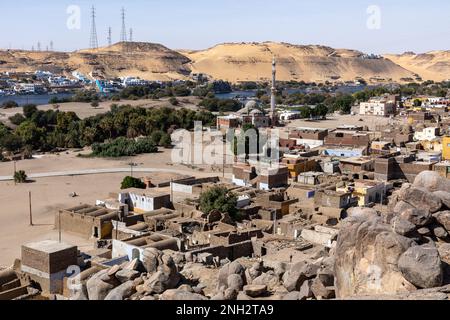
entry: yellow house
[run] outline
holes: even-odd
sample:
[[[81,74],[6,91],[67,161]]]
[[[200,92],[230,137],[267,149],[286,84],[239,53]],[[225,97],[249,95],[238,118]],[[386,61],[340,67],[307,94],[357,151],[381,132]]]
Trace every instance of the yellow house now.
[[[344,187],[336,188],[336,191],[347,192],[351,192],[353,196],[358,199],[358,206],[363,207],[368,205],[371,203],[380,203],[384,199],[386,192],[386,186],[384,182],[375,181],[369,180],[358,180],[354,182],[354,185],[349,185]]]
[[[442,150],[443,160],[450,160],[450,136],[444,136],[442,140]]]

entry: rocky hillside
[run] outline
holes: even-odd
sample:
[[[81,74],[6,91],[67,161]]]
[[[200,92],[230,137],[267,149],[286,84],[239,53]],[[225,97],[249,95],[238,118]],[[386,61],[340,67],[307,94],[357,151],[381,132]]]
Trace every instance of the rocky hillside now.
[[[409,52],[399,55],[386,55],[384,56],[397,64],[421,76],[425,80],[444,81],[450,79],[450,51],[434,51],[422,54],[417,54]]]
[[[450,52],[433,52],[423,55],[405,54],[400,56],[387,55],[383,58],[372,58],[359,51],[312,45],[305,46],[271,42],[259,43],[237,43],[221,44],[207,50],[197,51],[182,50],[177,52],[158,44],[134,42],[130,43],[119,43],[112,46],[93,50],[89,49],[70,53],[54,52],[37,52],[14,50],[0,50],[0,72],[9,71],[28,71],[45,70],[69,74],[75,70],[87,75],[94,71],[98,75],[110,78],[124,76],[137,76],[147,80],[162,80],[187,79],[191,73],[204,73],[215,79],[227,80],[232,82],[247,81],[268,81],[271,76],[271,62],[274,55],[278,59],[278,79],[285,81],[291,80],[315,82],[336,81],[352,81],[358,78],[362,78],[369,82],[395,81],[399,82],[410,81],[419,76],[424,79],[443,80],[450,78]]]

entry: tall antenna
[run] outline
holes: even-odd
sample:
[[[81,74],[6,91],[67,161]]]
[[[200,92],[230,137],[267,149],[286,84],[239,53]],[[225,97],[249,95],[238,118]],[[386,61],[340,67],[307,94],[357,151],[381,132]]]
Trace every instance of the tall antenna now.
[[[133,30],[134,29],[130,28],[129,35],[129,41],[132,42],[133,40]]]
[[[108,46],[111,46],[112,44],[112,29],[113,28],[109,27],[108,32],[108,39],[107,37],[108,42]]]
[[[50,51],[53,51],[54,49],[54,45],[53,41],[50,41]]]
[[[123,7],[121,11],[122,23],[121,37],[120,40],[122,42],[127,42],[127,36],[125,20],[125,10]]]
[[[93,50],[94,49],[98,48],[98,40],[97,35],[95,18],[96,18],[95,8],[96,7],[92,6],[91,17],[91,27],[90,42],[90,46]]]
[[[37,44],[37,51],[41,51],[41,44],[39,41]]]

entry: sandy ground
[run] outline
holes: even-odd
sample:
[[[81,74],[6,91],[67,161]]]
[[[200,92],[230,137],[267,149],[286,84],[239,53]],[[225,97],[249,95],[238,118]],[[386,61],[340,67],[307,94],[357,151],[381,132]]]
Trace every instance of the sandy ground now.
[[[304,127],[319,128],[330,129],[334,129],[338,126],[345,125],[349,125],[368,126],[370,130],[375,130],[376,125],[386,125],[394,121],[389,118],[369,116],[353,115],[330,115],[327,120],[317,121],[308,121],[303,119],[290,121],[287,125],[288,128]],[[406,123],[406,120],[400,119],[396,119],[395,122],[399,122]]]
[[[157,100],[144,99],[140,100],[132,100],[110,101],[101,102],[97,108],[93,108],[89,103],[83,103],[75,102],[58,104],[60,111],[69,112],[74,112],[82,119],[99,114],[105,113],[109,111],[112,104],[125,105],[130,105],[138,107],[149,108],[165,107],[174,108],[169,102],[167,98]],[[177,98],[180,103],[176,108],[185,108],[197,110],[197,105],[200,100],[196,97],[179,97]],[[17,108],[5,109],[0,109],[0,121],[7,122],[8,118],[18,113],[22,113],[22,107]],[[39,106],[38,109],[43,111],[50,110],[55,110],[53,103]]]
[[[58,239],[58,232],[54,230],[54,216],[59,208],[65,208],[83,203],[94,204],[96,200],[106,198],[109,192],[118,190],[121,181],[127,173],[112,173],[80,176],[69,176],[46,178],[39,178],[29,184],[15,185],[12,181],[0,182],[0,201],[2,205],[0,212],[0,266],[7,266],[13,263],[14,259],[20,257],[20,251],[21,245],[29,242],[46,239]],[[17,170],[24,170],[28,175],[32,174],[76,170],[122,168],[129,167],[130,162],[137,163],[139,168],[150,168],[170,170],[176,170],[184,174],[200,177],[209,176],[222,176],[222,166],[189,166],[177,164],[172,164],[171,157],[172,150],[162,149],[159,153],[143,155],[130,158],[111,159],[93,158],[81,158],[77,156],[81,151],[70,151],[59,154],[51,154],[39,156],[33,159],[16,162]],[[292,121],[289,127],[299,127],[304,126],[311,127],[334,128],[338,125],[347,124],[363,124],[373,126],[379,123],[387,123],[390,119],[384,118],[353,116],[337,116],[326,121],[312,122],[301,120]],[[92,242],[73,235],[63,234],[63,240],[76,245],[83,249],[88,249],[92,247]],[[13,174],[15,164],[11,162],[0,163],[0,176],[9,176]],[[33,227],[29,227],[29,208],[28,191],[32,192]],[[227,165],[225,177],[230,177],[231,167]],[[152,174],[140,173],[135,172],[135,176],[152,176]],[[75,191],[79,196],[73,199],[68,195]],[[89,153],[88,148],[80,153]],[[364,121],[360,122],[361,117]]]
[[[99,174],[95,175],[40,178],[31,183],[16,185],[12,181],[6,182],[0,182],[0,201],[2,205],[0,211],[0,266],[10,266],[16,258],[20,257],[21,245],[31,242],[46,239],[58,239],[58,233],[54,228],[54,216],[58,209],[70,207],[81,203],[94,204],[96,200],[106,198],[109,192],[118,190],[121,182],[126,173],[116,173],[112,174]],[[46,155],[36,159],[25,160],[17,162],[17,169],[25,170],[28,174],[72,170],[107,168],[126,168],[131,161],[137,163],[143,168],[161,168],[181,171],[185,174],[201,177],[208,176],[221,176],[222,174],[218,169],[212,173],[211,167],[194,168],[183,165],[171,165],[171,150],[163,150],[159,153],[144,155],[131,158],[123,158],[116,160],[83,158],[77,157],[78,152],[72,151],[58,155]],[[63,234],[63,241],[77,245],[82,249],[91,249],[93,242],[74,235]],[[0,175],[11,175],[14,167],[12,162],[0,163]],[[33,227],[29,227],[29,207],[28,194],[31,190],[32,196]],[[134,176],[152,176],[152,174],[134,172]],[[73,199],[68,195],[74,191],[79,196]],[[230,168],[228,167],[226,172],[229,177]]]

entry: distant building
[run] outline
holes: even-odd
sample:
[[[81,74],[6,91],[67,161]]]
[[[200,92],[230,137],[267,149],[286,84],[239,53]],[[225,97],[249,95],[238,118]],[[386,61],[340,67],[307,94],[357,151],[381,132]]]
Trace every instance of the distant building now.
[[[445,136],[447,137],[443,137],[442,142],[442,152],[443,160],[450,160],[450,136]]]
[[[368,102],[364,102],[360,103],[360,115],[369,115],[386,117],[387,116],[394,115],[396,112],[396,100],[395,96],[390,96],[386,97],[371,98]]]

